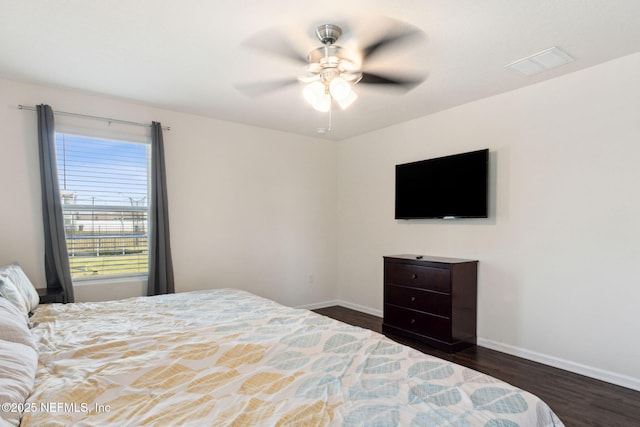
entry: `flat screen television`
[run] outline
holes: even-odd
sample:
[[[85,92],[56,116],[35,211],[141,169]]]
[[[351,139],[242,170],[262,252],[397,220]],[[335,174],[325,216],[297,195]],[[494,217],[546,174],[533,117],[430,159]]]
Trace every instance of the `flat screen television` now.
[[[489,149],[475,151],[403,164],[396,165],[395,198],[395,219],[422,219],[441,218],[445,219],[464,218],[488,218],[488,187]]]

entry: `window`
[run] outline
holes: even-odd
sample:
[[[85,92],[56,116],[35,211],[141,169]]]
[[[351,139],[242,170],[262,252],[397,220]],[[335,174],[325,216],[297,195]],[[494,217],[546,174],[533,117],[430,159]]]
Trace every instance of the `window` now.
[[[66,241],[69,255],[72,280],[92,279],[123,276],[144,275],[148,273],[148,251],[150,164],[150,144],[111,140],[56,132],[56,151],[59,183],[64,217]]]

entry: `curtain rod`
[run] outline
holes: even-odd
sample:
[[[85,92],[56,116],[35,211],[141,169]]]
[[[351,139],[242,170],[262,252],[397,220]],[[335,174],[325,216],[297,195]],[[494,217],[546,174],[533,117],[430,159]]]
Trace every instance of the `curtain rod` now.
[[[111,123],[116,123],[128,125],[147,127],[151,127],[151,124],[115,119],[96,116],[87,115],[83,114],[59,111],[54,110],[53,113],[59,115],[83,118],[104,121]],[[18,105],[18,109],[23,110],[36,111],[35,107],[28,106]],[[163,127],[161,128],[168,131],[172,128],[168,127]]]

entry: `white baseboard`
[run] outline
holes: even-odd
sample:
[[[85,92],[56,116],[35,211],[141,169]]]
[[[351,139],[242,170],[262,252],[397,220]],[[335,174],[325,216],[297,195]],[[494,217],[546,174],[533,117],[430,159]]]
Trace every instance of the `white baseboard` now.
[[[627,376],[604,370],[575,362],[510,345],[478,337],[477,342],[478,345],[484,347],[540,363],[568,371],[620,386],[638,391],[640,391],[640,379]]]
[[[383,318],[383,311],[374,309],[364,306],[360,305],[341,300],[338,300],[337,305],[338,305],[354,310],[364,313]]]
[[[477,339],[477,345],[550,366],[606,382],[634,390],[640,391],[640,379],[627,376],[556,357],[479,337]],[[311,310],[315,309],[328,307],[337,305],[379,317],[383,317],[383,311],[374,309],[342,300],[332,300],[328,301],[299,307]]]
[[[298,306],[294,307],[300,309],[312,310],[329,307],[332,306],[341,305],[341,302],[337,300],[332,300],[328,301],[303,305]]]

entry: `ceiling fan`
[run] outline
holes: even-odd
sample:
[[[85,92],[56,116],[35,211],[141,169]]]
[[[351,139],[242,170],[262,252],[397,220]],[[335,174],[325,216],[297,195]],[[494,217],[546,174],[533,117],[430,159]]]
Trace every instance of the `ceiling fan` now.
[[[357,52],[347,50],[336,44],[343,33],[341,26],[333,24],[324,24],[317,27],[315,33],[322,45],[312,50],[305,56],[300,54],[285,40],[269,35],[265,40],[261,37],[252,40],[245,45],[285,57],[304,65],[304,72],[296,78],[254,83],[235,86],[242,92],[251,96],[261,95],[293,84],[304,83],[303,95],[306,101],[315,109],[322,112],[329,112],[334,101],[344,110],[358,98],[353,89],[354,84],[362,84],[392,87],[407,91],[420,84],[426,78],[422,75],[409,76],[397,74],[384,74],[367,71],[363,66],[366,61],[386,48],[425,35],[415,27],[394,25],[394,28],[365,46]]]

